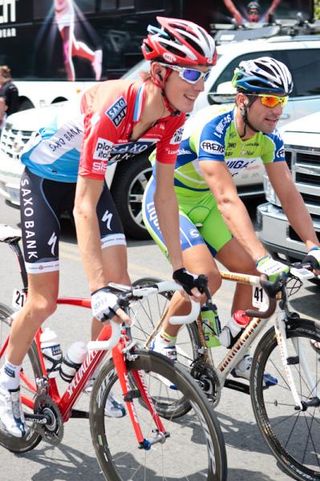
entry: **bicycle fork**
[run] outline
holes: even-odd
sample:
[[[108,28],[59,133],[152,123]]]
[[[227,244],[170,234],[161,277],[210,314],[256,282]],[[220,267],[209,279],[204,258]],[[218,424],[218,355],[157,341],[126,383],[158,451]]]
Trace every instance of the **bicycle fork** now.
[[[295,363],[295,359],[290,358],[288,354],[286,339],[287,341],[286,328],[286,315],[284,311],[279,310],[274,315],[276,316],[274,325],[278,346],[279,346],[281,359],[284,367],[287,380],[295,405],[295,409],[303,411],[307,410],[308,407],[320,406],[320,401],[317,395],[316,390],[317,385],[313,381],[310,375],[304,350],[297,339],[292,339],[292,342],[307,383],[310,391],[310,401],[302,401],[298,393],[292,374],[291,365]]]
[[[143,378],[143,373],[140,371],[132,371],[132,375],[137,389],[131,389],[128,372],[125,361],[126,352],[123,352],[123,346],[121,341],[118,345],[113,348],[112,355],[115,367],[119,380],[130,418],[140,449],[149,450],[153,444],[160,443],[164,443],[165,441],[170,435],[166,430],[160,418],[155,409],[154,404],[149,394]],[[155,425],[155,429],[153,431],[153,437],[150,439],[146,439],[143,434],[136,412],[133,400],[139,398],[142,397],[142,399],[150,413]]]

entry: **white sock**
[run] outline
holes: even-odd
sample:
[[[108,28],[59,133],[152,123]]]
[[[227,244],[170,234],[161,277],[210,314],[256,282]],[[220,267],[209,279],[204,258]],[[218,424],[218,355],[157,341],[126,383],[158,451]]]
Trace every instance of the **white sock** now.
[[[16,366],[11,363],[7,360],[6,360],[0,372],[0,383],[5,389],[10,390],[14,390],[18,388],[20,384],[20,377],[21,365]]]
[[[172,347],[176,345],[176,342],[177,336],[171,336],[168,334],[163,330],[158,334],[158,342],[164,346],[168,347]]]

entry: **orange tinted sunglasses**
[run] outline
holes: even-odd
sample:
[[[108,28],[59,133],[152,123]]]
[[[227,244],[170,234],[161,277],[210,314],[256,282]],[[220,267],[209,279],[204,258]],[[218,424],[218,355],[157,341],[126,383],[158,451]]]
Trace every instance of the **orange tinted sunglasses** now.
[[[279,105],[282,107],[286,105],[288,100],[288,96],[278,96],[262,94],[256,94],[257,97],[259,97],[262,105],[269,108],[273,108]]]

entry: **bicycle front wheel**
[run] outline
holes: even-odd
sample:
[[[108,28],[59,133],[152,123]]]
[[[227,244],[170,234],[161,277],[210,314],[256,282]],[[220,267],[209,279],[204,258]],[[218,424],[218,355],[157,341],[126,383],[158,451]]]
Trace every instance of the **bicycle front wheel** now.
[[[320,481],[320,354],[312,347],[311,340],[320,342],[320,330],[318,325],[313,321],[302,319],[292,319],[287,322],[287,337],[288,359],[299,398],[305,406],[305,410],[297,410],[288,382],[276,338],[274,328],[270,329],[263,337],[258,345],[254,355],[251,376],[251,399],[256,420],[261,432],[279,463],[287,473],[295,479],[303,481]],[[269,387],[264,386],[264,373],[268,373],[277,379],[277,384]]]
[[[132,336],[135,341],[138,341],[141,346],[149,349],[153,342],[155,336],[161,328],[163,319],[166,314],[167,309],[174,292],[170,291],[166,291],[161,293],[156,293],[130,304],[129,315],[134,321],[132,329]],[[194,359],[198,358],[198,353],[201,346],[197,325],[193,322],[180,328],[176,343],[177,359],[181,364],[188,368],[190,367]],[[191,408],[188,399],[181,398],[179,403],[175,402],[175,417],[180,417],[185,415]],[[161,281],[157,278],[142,278],[134,282],[133,286],[149,286]],[[161,415],[166,416],[166,411],[159,411]]]
[[[36,391],[36,385],[35,381],[36,377],[41,377],[41,369],[34,341],[23,362],[21,374],[21,378],[20,387],[22,396],[27,396],[32,398]],[[22,438],[17,438],[8,434],[2,429],[0,429],[0,445],[13,452],[18,454],[27,452],[33,449],[38,445],[42,438],[40,434],[35,431],[32,422],[28,424],[28,434]],[[0,303],[0,352],[7,341],[10,332],[11,318],[13,310],[4,304]],[[5,358],[5,348],[0,359],[0,368],[3,365]]]
[[[152,399],[156,409],[166,404],[173,405],[173,395],[179,403],[180,396],[188,398],[192,409],[182,420],[168,419],[163,420],[167,436],[147,450],[139,446],[128,414],[121,418],[106,417],[105,406],[111,391],[114,398],[122,399],[122,391],[111,360],[102,367],[94,384],[90,404],[89,415],[92,440],[101,469],[107,481],[155,481],[166,480],[221,481],[226,480],[227,467],[224,440],[214,413],[203,393],[185,369],[177,363],[174,365],[158,354],[139,350],[134,360],[127,361],[128,375],[132,390],[138,389],[133,380],[134,371],[142,374],[148,394]],[[158,434],[151,414],[142,400],[138,398],[133,400],[136,414],[146,440],[152,440]]]

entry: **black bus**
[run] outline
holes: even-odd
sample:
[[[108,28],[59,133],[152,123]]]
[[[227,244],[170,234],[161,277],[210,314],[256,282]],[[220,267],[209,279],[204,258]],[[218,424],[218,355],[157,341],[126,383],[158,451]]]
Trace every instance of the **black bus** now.
[[[156,24],[156,15],[190,19],[210,31],[213,24],[221,23],[226,24],[234,22],[229,0],[170,0],[2,0],[0,6],[0,65],[6,64],[11,68],[13,77],[19,89],[22,107],[26,107],[48,104],[77,95],[90,82],[102,79],[118,78],[141,59],[140,45],[148,24]],[[288,18],[295,16],[297,11],[301,11],[305,19],[312,18],[313,9],[312,0],[276,0],[275,17]],[[241,14],[246,22],[247,3],[259,3],[261,22],[272,0],[261,0],[257,2],[250,2],[243,0],[234,0],[232,3]]]

